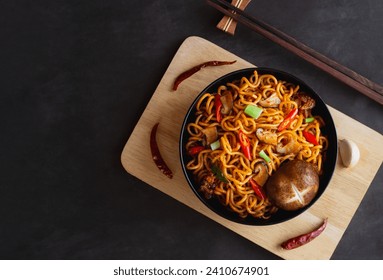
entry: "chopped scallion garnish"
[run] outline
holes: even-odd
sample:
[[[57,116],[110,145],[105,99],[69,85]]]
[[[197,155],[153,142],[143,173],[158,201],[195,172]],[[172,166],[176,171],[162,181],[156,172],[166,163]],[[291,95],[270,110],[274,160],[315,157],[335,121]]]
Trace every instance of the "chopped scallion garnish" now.
[[[257,119],[261,114],[263,110],[263,109],[255,105],[250,104],[245,107],[244,112],[245,114],[255,119]]]
[[[314,121],[316,119],[314,117],[310,117],[305,119],[305,123],[309,123]]]
[[[265,150],[261,150],[259,153],[260,157],[262,157],[268,164],[271,160],[264,151]]]
[[[211,151],[212,149],[213,151],[219,148],[220,148],[220,139],[218,139],[218,140],[210,144]]]

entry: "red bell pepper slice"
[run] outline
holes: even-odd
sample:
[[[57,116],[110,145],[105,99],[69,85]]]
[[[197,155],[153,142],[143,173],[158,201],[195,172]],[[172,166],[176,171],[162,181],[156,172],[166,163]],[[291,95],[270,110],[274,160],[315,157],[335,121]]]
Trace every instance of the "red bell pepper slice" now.
[[[190,148],[189,149],[188,151],[189,155],[193,156],[197,154],[206,148],[202,146],[194,146]]]
[[[293,119],[294,119],[298,112],[298,110],[299,109],[295,108],[294,109],[290,111],[286,118],[280,123],[277,130],[280,132],[281,131],[287,128],[291,123]]]
[[[263,200],[265,199],[265,195],[262,188],[251,178],[249,181],[256,195]]]
[[[316,139],[315,135],[307,131],[303,131],[302,133],[306,140],[311,143],[315,145],[319,145],[318,141]]]
[[[238,136],[242,151],[247,159],[251,160],[250,142],[250,141],[246,134],[241,130],[240,130],[238,134]]]
[[[216,94],[215,97],[215,110],[217,122],[219,122],[220,123],[222,118],[221,111],[221,109],[223,105],[222,106],[221,96],[218,94]]]

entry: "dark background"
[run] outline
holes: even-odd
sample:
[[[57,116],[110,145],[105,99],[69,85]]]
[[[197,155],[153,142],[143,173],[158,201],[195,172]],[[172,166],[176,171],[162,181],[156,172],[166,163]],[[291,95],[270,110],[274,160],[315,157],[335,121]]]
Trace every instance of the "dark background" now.
[[[257,65],[281,69],[296,75],[308,83],[322,96],[326,103],[379,132],[383,133],[382,106],[353,90],[282,48],[242,26],[238,26],[235,36],[227,35],[214,27],[222,16],[202,0],[140,1],[119,0],[111,1],[78,1],[58,0],[13,1],[9,0],[0,2],[0,121],[1,125],[0,144],[0,259],[278,259],[278,257],[149,186],[125,172],[120,162],[121,152],[133,129],[179,46],[189,36],[194,35],[202,37]],[[311,1],[299,0],[285,1],[253,0],[247,8],[248,12],[289,34],[307,45],[378,83],[383,84],[383,2],[379,0],[333,0]],[[383,259],[383,188],[383,171],[381,167],[333,255],[332,259]],[[376,148],[381,148],[383,143],[376,143]]]

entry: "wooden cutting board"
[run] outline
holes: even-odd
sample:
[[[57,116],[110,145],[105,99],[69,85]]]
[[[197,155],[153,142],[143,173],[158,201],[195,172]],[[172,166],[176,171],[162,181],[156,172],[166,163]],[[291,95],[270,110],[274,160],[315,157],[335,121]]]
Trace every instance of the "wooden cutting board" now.
[[[319,200],[307,211],[293,219],[278,225],[256,227],[239,224],[232,222],[220,217],[209,209],[197,198],[188,185],[181,168],[178,149],[181,126],[185,115],[189,107],[197,95],[211,82],[223,75],[238,69],[255,66],[250,63],[212,43],[200,37],[189,37],[184,41],[175,55],[125,146],[122,152],[121,161],[126,171],[155,188],[163,192],[266,249],[285,259],[329,259],[334,251],[364,196],[370,184],[383,161],[383,150],[374,148],[383,146],[383,136],[344,114],[330,107],[330,111],[335,123],[339,139],[345,138],[353,140],[360,148],[361,158],[356,168],[343,168],[339,158],[332,180],[329,186]],[[325,217],[329,217],[326,230],[316,239],[302,247],[292,250],[282,250],[279,245],[287,239],[312,230],[318,226]],[[160,172],[151,158],[149,138],[152,126],[158,122],[160,123],[157,133],[157,141],[163,157],[174,174],[173,179],[169,179]],[[205,68],[183,82],[175,93],[171,89],[175,78],[182,72],[196,65],[209,60],[237,60],[236,64],[224,66]]]

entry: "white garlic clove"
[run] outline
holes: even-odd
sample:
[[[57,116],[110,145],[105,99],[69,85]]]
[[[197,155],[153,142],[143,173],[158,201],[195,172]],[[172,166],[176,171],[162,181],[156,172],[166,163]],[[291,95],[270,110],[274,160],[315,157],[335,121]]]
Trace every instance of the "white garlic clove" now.
[[[346,139],[341,139],[343,140],[339,140],[339,151],[342,162],[345,167],[351,167],[355,166],[358,162],[360,158],[360,152],[358,146],[353,141]]]

